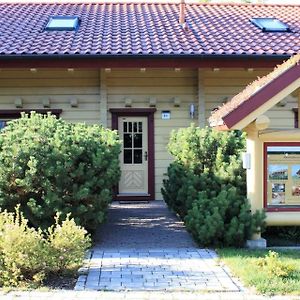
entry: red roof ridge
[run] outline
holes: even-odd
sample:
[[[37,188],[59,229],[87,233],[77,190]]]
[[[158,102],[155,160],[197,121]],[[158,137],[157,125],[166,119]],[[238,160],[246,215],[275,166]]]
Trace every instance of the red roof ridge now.
[[[272,72],[262,77],[255,80],[251,83],[243,90],[235,96],[229,101],[221,106],[216,110],[212,113],[209,119],[209,124],[213,127],[225,125],[230,129],[225,123],[224,120],[228,115],[232,113],[243,104],[248,101],[260,91],[267,86],[272,83],[273,80],[279,77],[284,73],[288,72],[290,69],[296,65],[299,65],[300,59],[300,53],[292,57],[281,64],[275,67]]]

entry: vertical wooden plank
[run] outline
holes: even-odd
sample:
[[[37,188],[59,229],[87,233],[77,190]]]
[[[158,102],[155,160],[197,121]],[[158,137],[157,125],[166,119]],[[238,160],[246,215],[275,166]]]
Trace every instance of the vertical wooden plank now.
[[[106,77],[106,73],[104,69],[101,69],[100,72],[100,113],[100,120],[101,124],[105,127],[107,127],[107,90]]]
[[[204,86],[203,69],[202,71],[199,67],[198,70],[198,125],[200,128],[204,128],[206,124],[205,115],[205,97]]]
[[[297,128],[300,128],[299,125],[300,127],[300,89],[298,92],[298,104],[297,119],[298,117],[297,122],[297,127],[295,126]]]

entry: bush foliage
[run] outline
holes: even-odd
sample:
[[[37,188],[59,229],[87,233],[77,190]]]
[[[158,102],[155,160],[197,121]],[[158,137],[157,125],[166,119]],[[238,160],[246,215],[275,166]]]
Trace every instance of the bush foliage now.
[[[258,266],[264,269],[270,278],[276,277],[283,278],[289,278],[293,277],[293,276],[296,271],[296,267],[291,264],[285,262],[281,260],[278,253],[270,250],[266,256],[262,258],[259,258],[257,262]]]
[[[111,200],[111,189],[118,181],[120,174],[118,155],[120,150],[120,145],[115,132],[96,125],[92,126],[68,123],[51,115],[44,116],[33,112],[29,115],[23,114],[20,119],[9,122],[0,135],[0,207],[9,211],[13,211],[16,205],[20,205],[20,209],[32,226],[46,228],[53,224],[54,216],[58,211],[63,219],[70,213],[77,223],[91,230],[104,220],[106,208]]]
[[[245,240],[253,234],[264,228],[264,212],[256,212],[251,215],[250,206],[246,198],[246,185],[245,172],[242,167],[240,156],[245,147],[245,137],[239,132],[219,132],[208,128],[202,129],[192,126],[172,133],[168,147],[170,152],[174,158],[174,162],[168,167],[168,179],[164,179],[162,193],[168,206],[180,215],[193,235],[196,241],[203,245],[232,246],[242,246]]]
[[[15,213],[5,211],[0,213],[0,286],[14,287],[17,286],[39,286],[49,274],[68,273],[75,272],[82,263],[85,252],[90,245],[90,238],[84,228],[76,225],[74,220],[69,217],[60,224],[57,215],[55,224],[49,230],[44,232],[40,229],[35,229],[28,226],[28,221],[17,208]]]

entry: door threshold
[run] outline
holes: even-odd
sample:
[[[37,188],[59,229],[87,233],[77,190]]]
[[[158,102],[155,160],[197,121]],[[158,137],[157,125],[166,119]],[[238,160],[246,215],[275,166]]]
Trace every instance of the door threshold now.
[[[150,194],[146,193],[120,193],[115,196],[119,197],[150,197]]]
[[[121,201],[129,201],[133,202],[140,201],[146,201],[148,202],[153,200],[155,200],[150,198],[151,196],[151,195],[147,193],[143,194],[139,193],[121,193],[116,195],[114,200]]]

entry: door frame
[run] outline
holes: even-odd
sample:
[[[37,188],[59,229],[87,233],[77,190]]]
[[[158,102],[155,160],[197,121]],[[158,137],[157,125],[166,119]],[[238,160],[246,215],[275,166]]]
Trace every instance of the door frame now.
[[[154,113],[156,112],[156,108],[112,108],[108,111],[110,111],[112,115],[112,130],[118,130],[118,117],[147,117],[148,131],[148,196],[118,196],[119,190],[118,185],[115,189],[113,199],[116,200],[126,200],[124,201],[133,200],[140,200],[144,201],[155,200],[155,176],[154,172],[155,168],[155,162],[154,139]]]

